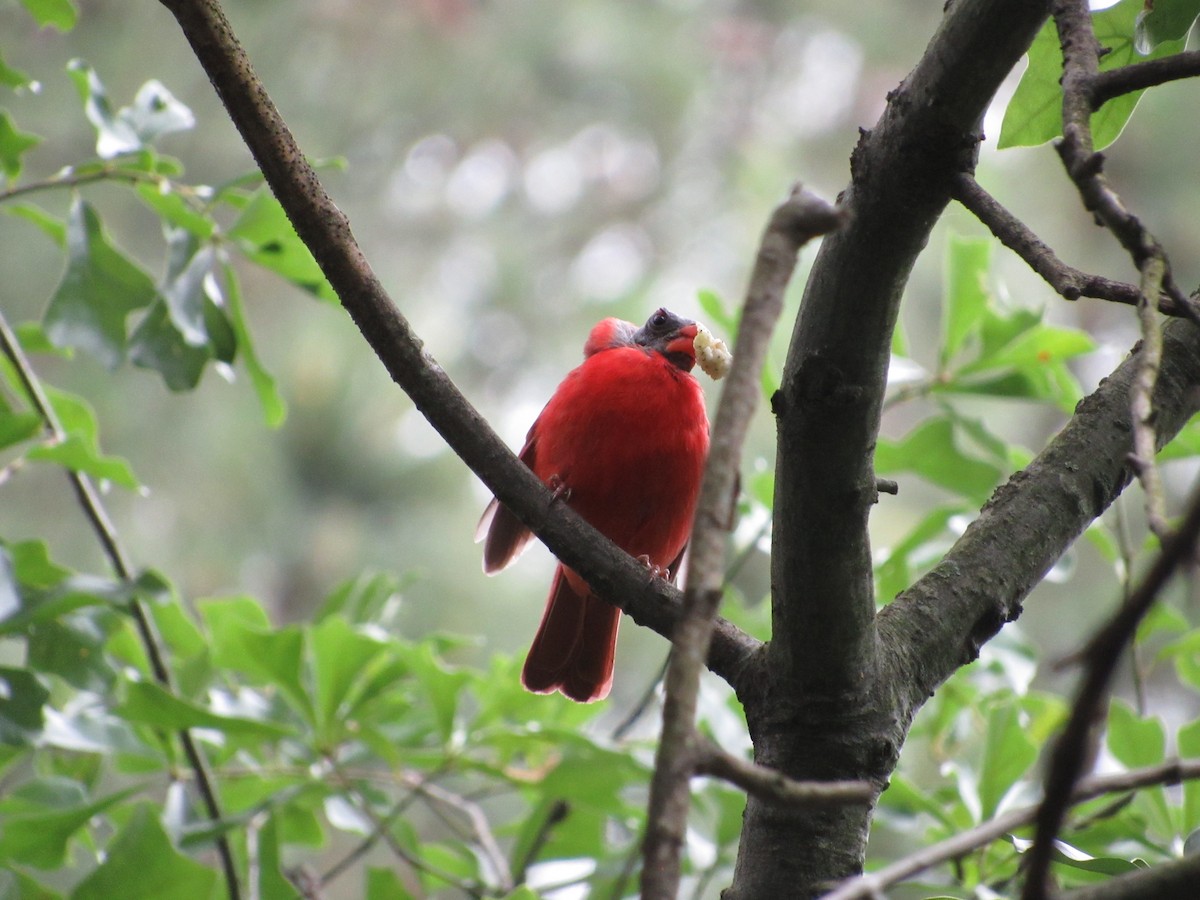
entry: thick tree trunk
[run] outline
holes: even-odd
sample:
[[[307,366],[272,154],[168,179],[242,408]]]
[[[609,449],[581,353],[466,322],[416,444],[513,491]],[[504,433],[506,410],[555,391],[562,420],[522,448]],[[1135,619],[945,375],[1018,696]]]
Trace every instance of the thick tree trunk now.
[[[867,519],[876,495],[872,461],[887,373],[891,337],[907,275],[950,198],[953,176],[974,167],[981,117],[1000,83],[1026,50],[1050,11],[1047,0],[958,0],[948,6],[947,15],[919,64],[894,94],[879,124],[863,137],[852,158],[852,182],[842,198],[853,221],[824,242],[806,288],[780,390],[772,402],[778,428],[773,557],[773,636],[754,687],[741,692],[754,743],[756,760],[798,779],[867,779],[883,788],[897,760],[913,709],[895,689],[896,672],[880,672]],[[831,882],[861,872],[874,804],[817,811],[783,809],[749,797],[730,900],[814,896]]]

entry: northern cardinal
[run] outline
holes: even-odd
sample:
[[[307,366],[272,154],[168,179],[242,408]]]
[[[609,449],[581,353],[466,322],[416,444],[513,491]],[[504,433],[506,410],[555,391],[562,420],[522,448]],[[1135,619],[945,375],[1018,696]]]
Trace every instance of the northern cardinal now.
[[[593,327],[584,348],[584,362],[567,375],[530,429],[519,457],[561,498],[624,551],[674,580],[689,536],[709,441],[709,427],[701,387],[691,371],[696,363],[695,339],[702,326],[659,308],[642,327],[611,317]],[[611,689],[620,609],[593,595],[585,581],[571,569],[558,564],[543,615],[522,671],[522,684],[533,693],[558,692],[584,703],[605,698]],[[533,535],[514,515],[493,498],[480,521],[477,540],[485,540],[483,570],[494,575],[518,557]]]

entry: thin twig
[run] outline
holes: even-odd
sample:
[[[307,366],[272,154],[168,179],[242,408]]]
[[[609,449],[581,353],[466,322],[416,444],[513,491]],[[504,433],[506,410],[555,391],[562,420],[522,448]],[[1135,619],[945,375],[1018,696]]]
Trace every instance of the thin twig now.
[[[1056,148],[1070,177],[1075,184],[1086,209],[1094,214],[1129,253],[1141,273],[1148,258],[1159,256],[1163,262],[1161,287],[1185,313],[1192,308],[1187,298],[1175,283],[1166,254],[1157,240],[1124,205],[1103,174],[1104,156],[1094,151],[1090,122],[1092,109],[1091,92],[1099,71],[1099,56],[1102,50],[1094,34],[1088,3],[1084,0],[1054,0],[1053,12],[1063,52],[1063,135]]]
[[[571,808],[569,803],[563,799],[557,799],[551,805],[522,858],[513,865],[513,885],[520,885],[526,882],[529,869],[538,856],[548,840],[554,827],[564,821],[570,813]]]
[[[867,782],[855,781],[822,782],[818,781],[796,781],[777,771],[730,754],[708,739],[696,738],[695,774],[720,778],[760,798],[788,806],[830,806],[866,802],[874,796],[875,786]]]
[[[510,892],[515,886],[514,878],[509,868],[508,863],[495,838],[486,817],[478,805],[462,796],[422,779],[413,788],[418,794],[454,809],[467,818],[474,836],[474,842],[493,869],[498,886],[506,893]]]
[[[1138,286],[1087,273],[1064,263],[1047,244],[980,185],[970,173],[958,173],[953,182],[954,198],[984,224],[1000,242],[1018,255],[1037,274],[1065,299],[1072,301],[1085,297],[1136,306],[1143,295]],[[1181,307],[1172,296],[1158,293],[1158,309],[1167,315],[1196,317],[1190,304]]]
[[[649,708],[656,695],[668,668],[670,660],[670,651],[667,652],[657,673],[644,689],[638,701],[622,719],[613,730],[611,738],[615,741],[620,741],[624,739]]]
[[[1107,102],[1115,97],[1185,78],[1200,76],[1200,50],[1182,52],[1158,59],[1141,61],[1117,68],[1097,73],[1092,80],[1089,99],[1093,110],[1098,110]]]
[[[94,486],[87,474],[67,469],[67,475],[82,508],[117,578],[132,589],[134,580],[118,535]],[[0,346],[13,365],[33,407],[42,419],[46,431],[56,443],[65,440],[66,435],[50,402],[2,312],[0,312]],[[173,692],[172,680],[161,643],[150,616],[136,594],[131,593],[128,604],[156,681],[169,692]],[[220,823],[222,815],[213,780],[205,758],[188,729],[180,729],[177,734],[191,768],[208,817],[213,823]],[[225,834],[216,834],[215,842],[230,900],[239,900],[241,892],[233,853]]]
[[[341,787],[354,805],[372,824],[372,834],[382,838],[394,855],[414,870],[436,878],[457,889],[462,893],[478,899],[501,896],[508,892],[490,889],[483,885],[466,881],[410,853],[393,835],[390,827],[398,813],[395,804],[383,817],[376,813],[368,797],[343,773],[335,760],[327,755],[326,760]]]
[[[1163,341],[1160,321],[1149,297],[1157,295],[1165,269],[1165,263],[1160,253],[1155,253],[1145,260],[1142,271],[1142,300],[1137,307],[1142,336],[1138,357],[1139,367],[1131,389],[1131,412],[1133,431],[1133,453],[1131,462],[1143,489],[1145,511],[1148,527],[1161,543],[1168,531],[1163,486],[1155,459],[1157,451],[1154,417],[1153,395],[1162,361]]]
[[[326,886],[343,874],[375,846],[392,824],[416,800],[417,792],[413,791],[399,798],[388,812],[373,823],[372,831],[360,842],[316,879],[317,888]]]
[[[1046,778],[1045,796],[1038,810],[1036,838],[1029,854],[1024,900],[1042,900],[1046,895],[1046,886],[1054,840],[1062,823],[1087,755],[1093,724],[1100,715],[1112,675],[1126,647],[1133,638],[1139,623],[1177,569],[1190,559],[1200,533],[1200,489],[1193,494],[1185,520],[1175,532],[1167,535],[1160,553],[1129,599],[1088,643],[1083,654],[1087,666],[1069,719],[1054,748]]]
[[[707,658],[723,584],[728,502],[735,488],[745,435],[761,394],[759,374],[765,361],[770,336],[783,310],[784,297],[800,248],[811,239],[841,226],[845,214],[797,186],[773,213],[762,239],[741,316],[732,367],[719,403],[691,539],[684,608],[673,635],[673,650],[666,675],[662,730],[650,792],[641,886],[643,900],[674,900],[678,896],[682,854],[690,797],[690,779],[695,761],[694,728],[700,674]]]
[[[947,839],[923,848],[877,871],[847,881],[826,896],[822,900],[855,900],[859,898],[883,896],[887,888],[912,876],[940,864],[963,856],[1033,822],[1037,817],[1039,805],[1035,804],[1008,812],[968,830],[957,833]],[[1069,804],[1074,806],[1107,794],[1131,792],[1148,786],[1177,784],[1182,781],[1200,778],[1200,759],[1171,761],[1158,765],[1111,775],[1089,777],[1081,780],[1069,797]]]
[[[9,187],[0,191],[0,204],[22,196],[43,191],[67,188],[76,188],[84,185],[107,181],[121,181],[136,184],[160,184],[166,180],[163,175],[123,168],[108,163],[100,168],[79,174],[70,168],[47,178]]]

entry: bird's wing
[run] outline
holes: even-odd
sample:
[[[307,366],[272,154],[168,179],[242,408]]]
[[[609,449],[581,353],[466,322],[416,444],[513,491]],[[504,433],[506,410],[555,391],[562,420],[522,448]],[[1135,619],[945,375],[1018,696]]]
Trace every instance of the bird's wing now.
[[[477,527],[475,541],[484,541],[483,569],[486,574],[494,574],[504,569],[519,557],[534,535],[526,526],[494,497],[486,508]],[[536,438],[536,422],[518,457],[533,471],[535,465]]]

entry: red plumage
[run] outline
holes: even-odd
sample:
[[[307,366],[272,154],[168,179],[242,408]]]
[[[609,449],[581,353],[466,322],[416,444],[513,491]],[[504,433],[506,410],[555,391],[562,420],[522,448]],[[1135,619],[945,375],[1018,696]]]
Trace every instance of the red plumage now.
[[[605,319],[594,327],[585,346],[585,361],[566,376],[530,430],[519,457],[585,519],[633,557],[642,557],[673,579],[689,536],[709,441],[709,428],[700,385],[690,373],[695,363],[696,324],[660,309],[640,328],[617,319]],[[558,565],[543,616],[522,671],[522,683],[532,692],[547,693],[558,690],[581,703],[604,698],[610,691],[620,610],[594,595],[576,572]],[[480,522],[480,539],[485,537],[484,570],[490,574],[501,570],[518,556],[533,535],[509,511],[493,499]]]

